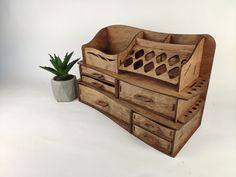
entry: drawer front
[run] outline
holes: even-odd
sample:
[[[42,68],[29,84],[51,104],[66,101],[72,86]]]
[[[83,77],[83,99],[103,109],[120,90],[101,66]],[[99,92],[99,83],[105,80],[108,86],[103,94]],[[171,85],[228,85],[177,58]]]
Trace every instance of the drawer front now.
[[[118,103],[105,95],[93,89],[80,84],[79,85],[79,96],[81,100],[82,101],[86,102],[91,105],[111,115],[124,122],[129,123],[130,123],[130,120],[131,110]]]
[[[95,70],[82,65],[81,66],[81,73],[94,78],[97,79],[107,81],[113,84],[115,84],[115,78],[112,77],[107,75]]]
[[[170,153],[171,152],[171,148],[172,144],[166,140],[163,139],[149,132],[138,126],[134,125],[133,128],[133,134],[139,138],[146,143],[154,147],[167,153]]]
[[[160,113],[169,117],[173,119],[175,118],[175,112],[177,100],[176,98],[168,96],[151,91],[138,87],[135,86],[122,81],[120,81],[120,97],[125,100],[130,101],[139,105],[143,107],[145,107],[153,111]]]
[[[106,84],[102,82],[97,80],[90,77],[84,76],[81,77],[81,78],[83,82],[89,83],[90,85],[98,89],[101,89],[109,92],[115,94],[115,86]]]
[[[172,141],[174,137],[174,130],[171,129],[163,126],[143,116],[139,114],[135,113],[133,113],[133,123],[153,133],[154,134],[159,136],[170,141]]]

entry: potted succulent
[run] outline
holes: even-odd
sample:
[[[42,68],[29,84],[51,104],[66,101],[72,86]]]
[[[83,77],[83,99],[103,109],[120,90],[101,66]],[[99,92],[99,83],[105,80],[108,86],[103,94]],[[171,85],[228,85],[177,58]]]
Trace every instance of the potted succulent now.
[[[69,62],[73,53],[72,51],[70,54],[66,53],[65,58],[64,56],[63,62],[60,57],[55,55],[55,53],[53,56],[49,54],[50,58],[50,61],[54,68],[50,67],[42,66],[40,66],[41,68],[46,70],[52,73],[57,76],[52,78],[51,83],[53,92],[55,99],[59,102],[66,102],[74,100],[77,96],[76,91],[76,77],[73,75],[67,73],[70,71],[70,70],[79,59],[74,60],[70,62]]]

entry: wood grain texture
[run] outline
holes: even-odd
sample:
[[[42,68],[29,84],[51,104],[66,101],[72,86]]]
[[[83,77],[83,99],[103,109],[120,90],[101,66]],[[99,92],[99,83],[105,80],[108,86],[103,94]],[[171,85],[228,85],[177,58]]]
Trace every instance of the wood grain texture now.
[[[190,109],[199,98],[201,96],[197,95],[199,96],[196,96],[188,100],[186,100],[178,99],[178,101],[176,111],[176,120],[177,120],[184,123],[184,121],[183,121],[185,116],[184,116],[186,112]]]
[[[184,65],[183,66],[180,75],[179,81],[179,85],[178,89],[181,90],[193,83],[199,76],[201,63],[202,60],[203,48],[205,40],[204,37],[198,44],[195,49],[189,61]]]
[[[183,89],[199,75],[200,63],[206,52],[202,56],[204,48],[204,41],[206,37],[209,44],[209,40],[210,36],[204,35],[191,35],[171,34],[161,33],[120,25],[114,25],[101,29],[93,39],[82,47],[83,55],[86,64],[99,67],[110,71],[118,73],[120,69],[145,75],[176,85],[179,90]],[[139,58],[142,63],[142,67],[138,62],[138,69],[135,63],[136,55],[141,49],[146,51]],[[166,54],[168,61],[160,64],[157,60],[160,54]],[[131,60],[133,56],[132,63],[131,61],[128,66],[125,61],[127,59]],[[149,52],[155,53],[150,61]],[[194,78],[186,70],[190,71],[194,73]],[[160,71],[159,66],[165,66],[165,68]],[[185,79],[179,74],[184,72]],[[173,64],[173,57],[178,57]],[[187,60],[192,60],[192,58],[197,58],[190,62]],[[154,65],[154,67],[150,69],[150,65]],[[184,63],[188,63],[186,67]],[[181,70],[183,65],[183,71]]]
[[[175,34],[155,32],[137,28],[121,25],[113,25],[101,29],[90,42],[82,46],[82,50],[84,62],[80,62],[80,69],[81,79],[78,83],[78,93],[80,101],[93,107],[106,115],[118,124],[146,143],[168,155],[174,157],[180,150],[196,130],[200,126],[207,94],[211,71],[215,49],[215,41],[210,35],[204,34]]]
[[[84,66],[85,65],[80,65],[81,67],[81,75],[85,75],[101,81],[106,82],[110,84],[115,84],[115,80],[116,80],[115,78],[110,76],[98,71],[88,67]]]
[[[137,113],[133,113],[133,124],[137,125],[142,128],[145,129],[158,136],[169,141],[172,141],[174,137],[174,130],[166,127],[155,122],[149,119],[148,118]]]
[[[173,97],[166,96],[161,94],[146,90],[121,81],[120,84],[120,98],[131,102],[147,108],[151,110],[167,116],[173,119],[175,119],[175,108],[177,103],[177,99]]]
[[[79,96],[80,100],[84,101],[105,112],[127,123],[131,122],[130,121],[131,110],[123,105],[120,104],[101,93],[93,89],[84,86],[79,84],[80,95]]]
[[[179,75],[181,68],[190,58],[194,50],[195,46],[196,45],[173,44],[158,42],[137,38],[135,43],[129,54],[119,67],[118,69],[120,70],[132,72],[144,75],[164,81],[173,84],[179,84]],[[138,52],[143,51],[142,54]],[[162,70],[161,67],[165,67]],[[173,72],[176,70],[179,72]],[[165,58],[162,57],[164,54]]]
[[[165,153],[169,154],[171,151],[172,143],[161,138],[149,132],[138,126],[134,125],[132,131],[133,134],[140,139],[146,143],[159,150]]]
[[[184,124],[185,124],[194,118],[195,116],[199,111],[200,109],[201,111],[204,106],[205,101],[204,100],[200,98],[201,99],[199,99],[195,102],[192,104],[191,105],[188,109],[187,108],[185,112],[183,112],[183,114],[179,117],[178,121]]]
[[[111,93],[115,95],[115,86],[111,85],[109,85],[100,81],[87,76],[83,76],[82,74],[81,79],[84,83],[85,82],[98,89],[102,89]]]
[[[201,111],[200,109],[196,115],[195,115],[193,119],[192,119],[181,128],[180,130],[176,131],[175,138],[173,145],[173,149],[171,155],[173,157],[177,155],[177,154],[188,140],[197,129],[200,126],[202,113],[202,108]]]
[[[173,85],[171,85],[164,83],[152,78],[132,73],[121,73],[119,74],[112,72],[93,66],[84,64],[83,62],[79,62],[79,64],[88,68],[91,68],[102,73],[117,79],[128,83],[145,89],[166,95],[171,96],[182,99],[187,100],[193,97],[202,93],[206,90],[209,81],[205,78],[199,77],[196,81],[196,82],[179,92]],[[195,86],[199,86],[199,82],[204,82],[204,85],[197,87]]]
[[[144,115],[155,122],[159,123],[160,124],[175,130],[179,130],[184,125],[181,123],[171,121],[165,117],[159,115],[155,113],[149,111],[140,106],[132,104],[128,102],[118,98],[114,97],[114,95],[109,93],[102,90],[95,90],[101,94],[106,95],[104,96],[108,97],[119,104],[124,106],[133,111],[142,115]],[[80,92],[81,94],[80,85],[82,85],[87,88],[94,89],[92,86],[84,82],[78,81],[78,92]]]
[[[202,109],[203,101],[198,101],[194,104],[199,104],[199,109],[189,115],[188,116],[189,120],[184,124],[175,123],[169,120],[160,117],[156,114],[146,110],[138,106],[133,105],[114,97],[113,95],[101,90],[95,90],[84,82],[79,82],[78,92],[80,101],[93,107],[105,114],[121,126],[148,144],[164,153],[173,157],[177,154],[190,137],[199,126],[202,114]],[[125,120],[123,116],[126,116]]]
[[[98,50],[93,48],[88,48],[88,47],[84,49],[84,50],[86,61],[87,64],[99,67],[113,72],[118,72],[117,61],[117,56],[115,55],[110,55],[102,52]]]

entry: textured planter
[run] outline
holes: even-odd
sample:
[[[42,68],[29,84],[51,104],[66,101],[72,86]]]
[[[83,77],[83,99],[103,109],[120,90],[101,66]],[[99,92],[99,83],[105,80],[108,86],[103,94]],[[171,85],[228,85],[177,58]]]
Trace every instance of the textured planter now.
[[[76,78],[74,75],[73,78],[69,80],[63,81],[59,81],[55,80],[55,76],[51,81],[52,89],[55,99],[59,102],[69,102],[73,100],[77,97],[76,88]]]

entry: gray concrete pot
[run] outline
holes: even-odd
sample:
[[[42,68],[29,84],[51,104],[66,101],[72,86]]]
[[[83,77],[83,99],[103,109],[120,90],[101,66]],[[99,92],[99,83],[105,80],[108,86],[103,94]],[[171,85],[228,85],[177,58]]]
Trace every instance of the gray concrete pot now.
[[[73,100],[77,97],[76,86],[76,78],[74,75],[73,78],[69,80],[63,81],[59,81],[55,80],[55,76],[51,81],[52,89],[55,99],[59,102],[69,102]]]

